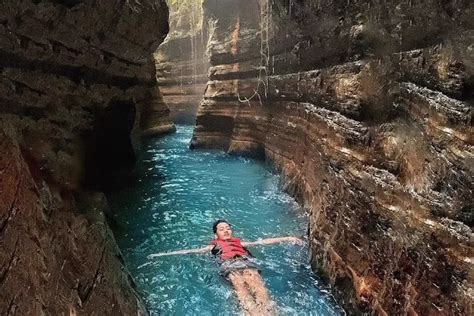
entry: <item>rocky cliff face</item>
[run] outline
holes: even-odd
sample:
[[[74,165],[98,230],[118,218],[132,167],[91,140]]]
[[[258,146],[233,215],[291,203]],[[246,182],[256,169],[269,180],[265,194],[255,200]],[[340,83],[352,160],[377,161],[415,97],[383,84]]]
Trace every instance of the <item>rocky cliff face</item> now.
[[[473,108],[473,6],[471,1],[298,1],[229,1],[205,0],[204,5],[206,18],[212,26],[209,30],[210,76],[199,110],[192,148],[219,147],[232,153],[256,155],[268,159],[286,176],[286,189],[293,193],[310,212],[309,234],[314,267],[325,274],[347,304],[362,312],[373,312],[380,315],[472,315],[473,285],[473,206],[472,201],[474,160],[472,120]]]
[[[157,73],[157,79],[166,104],[170,109],[170,117],[175,123],[194,124],[198,107],[202,98],[207,81],[208,59],[206,55],[207,35],[207,24],[203,17],[202,1],[197,0],[189,1],[182,0],[169,3],[170,7],[170,32],[164,42],[155,54]]]
[[[40,1],[27,0],[23,1],[3,1],[0,5],[0,173],[0,314],[39,315],[43,314],[128,315],[145,313],[121,262],[121,256],[103,218],[106,205],[104,195],[96,191],[109,170],[129,166],[134,161],[134,150],[141,132],[153,134],[169,131],[174,128],[167,116],[168,110],[163,103],[155,78],[155,67],[152,55],[168,31],[167,8],[163,0],[132,1]]]

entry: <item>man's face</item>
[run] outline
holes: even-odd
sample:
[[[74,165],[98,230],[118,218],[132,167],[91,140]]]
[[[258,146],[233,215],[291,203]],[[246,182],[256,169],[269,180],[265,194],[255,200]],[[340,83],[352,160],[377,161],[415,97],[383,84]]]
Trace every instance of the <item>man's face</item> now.
[[[231,238],[232,236],[232,231],[230,225],[226,223],[219,223],[216,228],[216,237],[217,239],[226,240]]]

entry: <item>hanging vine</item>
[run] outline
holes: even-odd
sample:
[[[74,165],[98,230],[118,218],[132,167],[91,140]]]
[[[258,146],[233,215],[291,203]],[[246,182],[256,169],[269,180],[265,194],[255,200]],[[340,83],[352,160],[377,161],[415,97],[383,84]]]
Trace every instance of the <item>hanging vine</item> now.
[[[261,105],[263,105],[261,96],[259,90],[263,85],[264,97],[268,97],[269,76],[270,70],[270,40],[272,4],[272,0],[258,0],[260,8],[260,21],[259,25],[260,31],[260,64],[258,68],[257,85],[253,94],[249,97],[241,97],[237,91],[237,95],[239,102],[249,104],[254,98],[258,98]]]

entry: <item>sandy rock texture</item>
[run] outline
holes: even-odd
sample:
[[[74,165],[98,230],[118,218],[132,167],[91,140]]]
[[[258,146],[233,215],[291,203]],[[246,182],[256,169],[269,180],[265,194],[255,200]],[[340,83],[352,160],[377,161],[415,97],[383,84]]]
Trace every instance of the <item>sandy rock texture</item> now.
[[[367,312],[382,315],[467,315],[473,313],[473,184],[474,158],[472,121],[473,109],[473,4],[469,1],[278,1],[229,1],[205,0],[205,19],[210,24],[208,49],[211,66],[205,94],[200,106],[192,144],[192,148],[221,148],[231,153],[253,155],[269,160],[285,177],[285,186],[310,212],[309,234],[313,266],[327,276],[344,304],[355,313]]]
[[[153,54],[168,32],[168,9],[163,0],[130,1],[52,0],[30,0],[14,1],[8,0],[0,2],[0,284],[0,315],[138,315],[146,312],[122,263],[121,255],[105,220],[106,198],[100,191],[110,170],[132,166],[141,134],[156,134],[174,130],[156,83],[156,74]]]

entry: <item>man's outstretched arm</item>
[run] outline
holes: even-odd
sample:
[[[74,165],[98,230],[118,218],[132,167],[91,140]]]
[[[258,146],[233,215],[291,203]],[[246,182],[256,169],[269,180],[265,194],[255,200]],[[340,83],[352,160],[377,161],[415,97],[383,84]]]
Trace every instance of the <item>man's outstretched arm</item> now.
[[[290,237],[285,237],[269,238],[255,241],[251,242],[242,242],[242,246],[247,247],[255,246],[260,245],[268,245],[286,242],[298,244],[303,244],[303,240],[297,237],[289,236]]]
[[[149,255],[147,258],[150,259],[157,257],[166,256],[177,255],[190,254],[199,253],[203,253],[210,252],[214,246],[213,245],[209,245],[207,246],[202,248],[194,249],[183,250],[168,252],[158,253]]]

